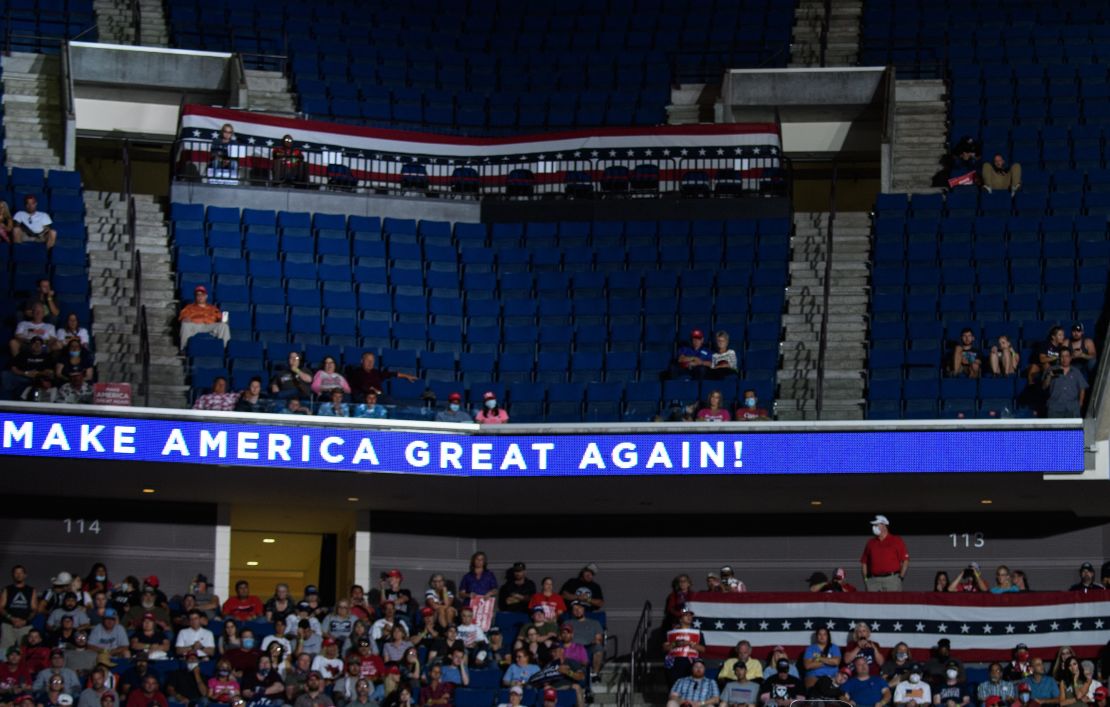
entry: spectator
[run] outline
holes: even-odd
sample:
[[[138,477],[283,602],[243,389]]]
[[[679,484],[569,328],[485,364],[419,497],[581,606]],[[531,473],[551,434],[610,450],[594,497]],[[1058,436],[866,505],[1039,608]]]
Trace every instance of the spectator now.
[[[748,677],[746,667],[742,664],[736,664],[733,671],[734,678],[726,683],[721,690],[721,702],[730,707],[754,707],[757,703],[760,688],[758,683],[751,681]]]
[[[899,642],[890,656],[894,659],[884,662],[879,673],[889,684],[893,688],[905,680],[915,665],[908,645],[903,642]]]
[[[1084,562],[1079,569],[1080,581],[1070,586],[1068,590],[1086,593],[1094,591],[1096,592],[1106,590],[1102,584],[1095,582],[1095,576],[1093,564],[1089,562]]]
[[[827,592],[854,592],[858,589],[846,581],[846,570],[841,567],[837,567],[834,571],[832,580],[827,583],[820,591]]]
[[[869,624],[858,621],[849,636],[850,641],[846,647],[844,654],[844,664],[851,664],[859,657],[863,658],[878,671],[885,661],[880,645],[873,639]]]
[[[538,606],[543,607],[546,620],[556,620],[568,610],[562,596],[554,591],[554,580],[550,577],[544,577],[541,581],[540,590],[531,597],[528,604],[529,611]]]
[[[742,639],[737,644],[733,651],[735,655],[724,662],[718,674],[718,681],[737,679],[736,669],[743,667],[747,678],[757,680],[763,679],[764,675],[763,667],[759,660],[752,655],[751,645],[748,640]]]
[[[718,390],[712,390],[708,398],[708,405],[699,410],[696,417],[698,421],[713,422],[731,421],[731,416],[728,410],[722,407],[723,397],[722,393]]]
[[[416,622],[415,604],[410,590],[401,586],[405,576],[399,569],[393,568],[386,572],[384,577],[380,579],[378,588],[371,593],[371,598],[376,605],[391,599],[394,603],[396,612],[406,618],[406,622]],[[373,611],[367,604],[361,586],[354,585],[351,592],[352,596],[352,611],[361,610],[368,618]]]
[[[388,417],[388,410],[383,406],[378,404],[378,394],[372,390],[366,393],[364,397],[364,402],[358,404],[355,409],[354,413],[354,417],[368,419],[384,419]]]
[[[49,678],[47,683],[42,691],[35,691],[40,693],[40,698],[38,704],[44,707],[68,707],[73,705],[73,693],[65,689],[63,680],[60,676],[54,675]]]
[[[438,624],[444,628],[454,624],[457,613],[455,606],[455,595],[447,585],[444,576],[437,572],[429,578],[428,588],[425,592],[425,605],[435,611]]]
[[[70,617],[78,627],[87,628],[90,622],[83,606],[78,605],[76,593],[66,592],[63,596],[61,606],[51,611],[46,620],[46,626],[49,631],[55,631],[59,628],[64,617]]]
[[[996,344],[991,347],[989,361],[992,374],[996,376],[1016,376],[1020,368],[1021,353],[1014,349],[1008,336],[1000,335]]]
[[[947,572],[942,570],[936,573],[934,579],[934,592],[947,592],[950,586],[950,580]]]
[[[864,656],[860,656],[851,661],[855,671],[855,676],[844,683],[843,688],[843,697],[854,707],[870,707],[874,705],[888,705],[892,699],[888,684],[882,678],[871,674],[871,664]]]
[[[419,704],[423,707],[450,707],[453,703],[454,684],[443,681],[443,670],[441,665],[435,664],[428,669],[428,683],[420,691]]]
[[[216,305],[208,303],[207,287],[199,284],[194,291],[194,301],[182,308],[178,317],[180,324],[180,347],[183,352],[186,348],[187,342],[193,336],[199,333],[205,333],[222,340],[225,347],[230,339],[230,330],[223,313]]]
[[[311,386],[312,391],[318,395],[322,395],[326,391],[337,389],[346,394],[350,394],[351,388],[346,378],[338,372],[335,359],[330,355],[324,357],[321,369],[316,371]]]
[[[721,330],[716,332],[715,337],[716,351],[712,352],[711,363],[711,369],[706,376],[713,379],[720,379],[739,375],[737,355],[735,351],[729,347],[729,335],[727,331]]]
[[[529,601],[536,592],[535,583],[526,576],[526,563],[517,561],[513,564],[506,573],[506,582],[499,588],[498,597],[498,610],[523,614],[529,612]]]
[[[991,697],[998,697],[1003,704],[1009,704],[1017,697],[1013,684],[1003,679],[1003,669],[1000,663],[994,662],[989,665],[988,680],[979,684],[977,688],[977,698],[980,703],[984,703]]]
[[[292,646],[287,635],[287,619],[277,614],[273,621],[274,633],[264,638],[261,644],[262,651],[270,656],[272,664],[284,676],[286,666],[285,662],[292,651]]]
[[[990,192],[997,190],[1015,193],[1022,187],[1022,166],[1018,163],[1007,166],[1005,158],[1001,153],[996,153],[993,157],[992,162],[983,164],[981,172],[982,185],[985,191]]]
[[[590,665],[595,673],[600,672],[604,653],[604,630],[598,621],[586,615],[588,605],[583,601],[577,600],[571,603],[571,618],[569,622],[574,630],[574,638],[575,642],[585,646],[590,657]]]
[[[228,599],[223,605],[222,614],[226,617],[234,618],[237,622],[244,622],[251,621],[264,615],[264,608],[260,599],[250,593],[249,583],[245,580],[241,580],[235,583],[236,596]]]
[[[423,606],[419,612],[421,624],[412,634],[411,639],[414,644],[426,647],[430,645],[439,636],[439,632],[436,622],[436,612],[431,606]]]
[[[676,360],[669,369],[669,378],[676,378],[690,377],[699,380],[706,377],[707,373],[713,369],[712,355],[704,346],[704,334],[699,328],[691,331],[689,345],[684,345],[679,348]]]
[[[313,380],[312,372],[303,367],[303,360],[301,354],[297,352],[289,352],[286,364],[278,369],[271,379],[270,384],[270,392],[277,399],[286,399],[309,396],[311,392],[311,384]]]
[[[204,615],[200,609],[195,609],[189,613],[189,625],[178,632],[175,643],[175,651],[179,657],[184,658],[194,656],[200,661],[206,660],[214,655],[216,646],[214,636],[210,630],[202,626],[201,622]]]
[[[56,338],[56,329],[54,325],[45,319],[46,308],[41,302],[36,302],[32,305],[30,319],[19,322],[16,327],[13,338],[8,342],[12,356],[17,357],[19,353],[28,349],[32,340],[37,337],[42,340],[47,349]]]
[[[334,702],[325,691],[325,684],[320,673],[312,669],[309,673],[305,682],[305,688],[303,693],[299,695],[293,703],[294,707],[334,707]]]
[[[237,402],[239,394],[227,392],[227,379],[222,376],[216,376],[212,383],[211,392],[198,397],[194,404],[192,409],[228,411],[233,410]]]
[[[964,568],[951,584],[948,589],[949,592],[965,593],[988,592],[989,590],[986,582],[982,576],[978,563],[972,562],[968,567]]]
[[[345,641],[352,633],[356,618],[352,613],[349,599],[340,599],[335,606],[334,611],[328,614],[321,623],[321,628],[325,637],[333,638],[337,641]]]
[[[672,682],[672,686],[668,698],[667,707],[705,707],[720,703],[720,693],[716,682],[705,677],[705,663],[699,658],[695,658],[690,666],[689,675],[683,676]]]
[[[1059,351],[1058,365],[1048,368],[1043,379],[1042,388],[1049,392],[1046,407],[1047,416],[1054,418],[1068,418],[1081,417],[1087,390],[1089,386],[1085,377],[1071,366],[1072,356],[1071,351],[1065,348]]]
[[[933,696],[933,704],[945,707],[968,707],[971,703],[972,696],[970,688],[962,679],[962,667],[958,661],[949,660],[944,667],[943,680],[938,684]]]
[[[113,657],[130,658],[129,641],[126,630],[119,625],[117,613],[114,609],[108,609],[104,614],[102,622],[91,629],[88,640],[88,646],[108,651]]]
[[[408,634],[405,625],[399,622],[392,627],[389,641],[382,646],[382,656],[384,661],[388,663],[400,664],[408,652],[413,646],[412,642],[408,640]],[[471,623],[478,632],[469,634],[475,637],[475,646],[477,646],[478,638],[485,638],[480,628]]]
[[[14,230],[15,226],[8,203],[4,200],[0,200],[0,240],[4,243],[10,243],[14,235]]]
[[[465,603],[469,603],[472,597],[496,597],[497,591],[497,581],[493,574],[488,568],[488,559],[486,553],[479,551],[472,554],[469,564],[469,572],[461,578],[458,588],[458,596]]]
[[[55,329],[55,339],[58,348],[63,348],[72,341],[77,341],[81,347],[87,349],[90,341],[87,329],[81,326],[78,318],[75,313],[70,313],[67,317],[63,326]]]
[[[31,690],[32,676],[23,660],[20,648],[13,645],[8,648],[6,654],[6,660],[0,667],[0,701],[10,702],[14,695]]]
[[[52,249],[56,242],[57,235],[52,225],[52,220],[49,214],[37,210],[38,203],[36,196],[28,194],[24,198],[24,209],[16,213],[13,218],[15,225],[12,233],[15,244],[29,241],[45,243],[47,249]]]
[[[750,388],[744,390],[742,405],[737,408],[735,419],[744,421],[763,420],[770,420],[769,410],[759,407],[759,402],[755,390]]]
[[[307,684],[311,669],[312,655],[300,652],[287,672],[284,680],[286,687],[286,704],[292,703],[307,690]]]
[[[239,156],[238,141],[231,123],[225,123],[221,128],[219,134],[215,137],[210,145],[209,168],[210,183],[221,184],[235,184],[238,180],[238,160]]]
[[[52,323],[56,320],[60,313],[55,298],[55,293],[48,278],[41,278],[37,281],[35,291],[21,304],[22,319],[31,319],[33,305],[37,302],[43,304],[46,314],[46,319]]]
[[[407,622],[405,618],[397,614],[395,601],[386,599],[381,606],[382,616],[370,626],[369,638],[376,649],[379,648],[382,642],[389,639],[391,635],[393,627],[398,624],[404,625],[407,633],[408,629]]]
[[[152,659],[159,660],[167,658],[170,645],[169,638],[163,629],[157,625],[154,613],[147,612],[143,615],[139,628],[130,639],[130,646],[133,651],[140,651]]]
[[[355,683],[355,694],[341,703],[345,707],[379,707],[379,703],[371,697],[371,682],[363,678],[359,678]],[[410,687],[405,688],[411,691]],[[411,694],[409,698],[411,702]]]
[[[486,391],[483,395],[483,409],[478,412],[473,420],[479,424],[506,424],[509,420],[509,416],[505,410],[499,407],[497,397],[492,391]]]
[[[196,601],[197,608],[204,612],[203,617],[203,623],[207,624],[208,619],[215,616],[221,605],[219,598],[213,591],[206,575],[198,574],[195,578],[193,585],[191,589]]]
[[[806,671],[804,683],[807,689],[814,687],[819,678],[826,676],[833,677],[838,670],[841,654],[839,647],[832,642],[829,630],[825,627],[819,627],[814,634],[813,643],[803,652],[803,661]]]
[[[178,703],[191,704],[203,702],[207,694],[207,687],[205,679],[201,674],[199,660],[194,654],[187,658],[179,669],[170,672],[166,675],[165,684],[165,693],[168,699]]]
[[[903,680],[897,683],[893,696],[894,704],[898,707],[920,707],[933,704],[931,686],[923,680],[922,665],[914,663],[909,669],[908,680]]]
[[[517,641],[523,640],[530,630],[534,631],[538,640],[546,644],[557,638],[558,630],[558,626],[555,620],[546,617],[543,607],[538,605],[531,610],[530,618],[531,622],[521,625],[517,635]],[[465,608],[461,611],[464,613],[469,610]]]
[[[259,660],[263,655],[253,630],[248,626],[244,626],[240,633],[239,645],[226,651],[221,657],[231,665],[233,674],[237,680],[241,680],[247,674],[257,668]]]
[[[344,391],[340,388],[332,388],[329,392],[329,402],[321,403],[316,414],[319,416],[350,417],[350,412],[348,406],[343,402],[344,396]]]
[[[97,667],[90,673],[88,686],[80,693],[77,703],[77,707],[101,707],[103,698],[107,698],[106,702],[111,707],[115,707],[117,700],[116,694],[106,686],[106,670],[102,667]]]
[[[1065,674],[1065,666],[1067,662],[1075,653],[1071,647],[1066,645],[1059,647],[1053,665],[1052,672],[1052,676],[1058,681],[1062,680]]]
[[[1012,578],[1009,568],[1005,565],[1000,565],[996,570],[996,585],[990,588],[990,592],[994,594],[1002,594],[1006,593],[1021,592],[1013,583]]]
[[[250,379],[247,389],[240,393],[234,407],[234,411],[255,413],[264,412],[269,410],[268,402],[263,395],[262,388],[262,379],[256,375]]]
[[[980,148],[971,137],[963,136],[953,150],[947,184],[950,189],[960,186],[975,186],[981,177],[978,170]]]
[[[809,587],[809,591],[814,592],[823,592],[829,583],[829,578],[824,572],[815,571],[805,580]]]
[[[261,655],[258,659],[256,668],[246,670],[241,682],[242,696],[247,700],[255,701],[266,700],[279,700],[284,693],[284,684],[278,671],[274,669],[269,656]]]
[[[322,640],[322,652],[314,657],[312,663],[312,671],[320,675],[326,686],[330,685],[344,674],[344,662],[339,656],[339,646],[337,640],[329,635]]]
[[[565,657],[584,666],[590,665],[591,661],[587,646],[576,641],[574,636],[575,626],[569,622],[561,625],[559,629],[558,641],[562,644]]]
[[[69,695],[78,695],[81,689],[81,681],[74,670],[65,666],[65,655],[63,649],[59,648],[49,650],[49,665],[41,669],[35,676],[32,688],[35,692],[40,692],[48,689],[49,685],[56,680],[61,680],[61,689]]]
[[[218,662],[214,676],[208,679],[207,683],[208,697],[210,703],[230,704],[240,692],[240,685],[233,672],[230,662],[225,658],[221,658]]]
[[[903,580],[909,566],[909,555],[904,543],[900,537],[889,532],[890,521],[883,515],[878,515],[870,522],[874,537],[868,540],[860,560],[866,591],[901,591]]]
[[[567,580],[561,588],[560,593],[564,600],[569,602],[577,600],[586,602],[590,610],[601,610],[605,604],[601,586],[594,580],[597,573],[597,565],[591,562],[581,569],[577,577]]]
[[[557,691],[566,690],[571,690],[575,693],[577,707],[585,707],[585,696],[582,683],[587,680],[588,675],[585,666],[570,659],[565,654],[563,644],[557,640],[550,645],[551,660],[537,676],[536,680],[547,687],[554,687]],[[714,691],[717,689],[715,681],[704,679],[711,684]]]
[[[1012,578],[1015,586],[1022,592],[1030,591],[1027,576],[1025,572],[1019,569],[1015,569],[1012,573]]]
[[[747,591],[746,585],[735,576],[734,569],[727,565],[720,568],[720,578],[722,585],[721,591],[728,593],[731,592],[741,593]]]
[[[351,388],[360,399],[365,397],[366,393],[374,389],[380,396],[384,390],[384,381],[390,378],[397,377],[409,381],[417,380],[414,375],[386,369],[376,369],[376,355],[371,352],[364,352],[361,357],[360,366],[349,371],[349,380]]]
[[[294,397],[289,399],[281,410],[281,414],[300,415],[311,416],[312,412],[310,408],[302,404],[299,398]]]
[[[762,685],[761,701],[769,707],[787,707],[795,700],[803,696],[804,692],[802,682],[791,670],[791,662],[783,651],[776,651],[777,657],[773,658],[774,672],[769,676],[765,675]],[[767,665],[770,669],[771,662]]]
[[[26,635],[23,641],[23,660],[28,669],[32,674],[37,676],[39,671],[47,667],[51,660],[51,648],[46,645],[42,633],[37,629],[32,628]]]
[[[474,618],[474,611],[468,607],[463,607],[460,613],[460,622],[458,628],[458,635],[463,644],[471,664],[475,667],[483,667],[489,659],[488,644],[488,637],[481,627],[476,624]]]
[[[1031,657],[1028,647],[1025,643],[1018,643],[1012,651],[1012,657],[1010,662],[1004,667],[1004,679],[1017,683],[1021,682],[1032,675]]]
[[[271,156],[272,184],[279,186],[290,186],[307,183],[308,179],[307,166],[303,152],[295,146],[291,135],[287,134],[282,139],[281,144],[273,148]]]
[[[700,655],[705,649],[705,645],[701,630],[694,626],[694,611],[688,607],[683,607],[680,622],[667,632],[663,648],[666,652],[664,664],[667,674],[667,680],[672,683],[691,674],[691,670],[695,661],[700,662]]]
[[[445,663],[442,675],[443,681],[461,687],[465,687],[469,685],[469,673],[466,661],[466,649],[460,645],[456,645],[451,649],[449,660]]]
[[[1027,372],[1027,380],[1030,385],[1034,385],[1045,372],[1058,364],[1060,352],[1066,347],[1064,331],[1063,327],[1053,326],[1049,331],[1045,341],[1039,344],[1034,353],[1035,360],[1030,366]]]
[[[503,702],[498,704],[498,707],[522,707],[523,691],[523,687],[518,684],[509,688],[508,693],[508,702]]]
[[[979,378],[981,373],[982,354],[975,345],[975,336],[971,328],[964,328],[961,332],[959,341],[954,346],[950,374],[957,377]]]
[[[87,380],[83,372],[78,371],[70,374],[63,385],[58,390],[56,401],[68,404],[93,404],[94,390]]]
[[[367,636],[361,636],[357,639],[355,652],[349,655],[349,659],[353,659],[359,661],[359,675],[373,682],[381,682],[386,674],[386,667],[381,657],[371,652],[371,639]]]
[[[665,615],[668,623],[672,625],[681,619],[682,609],[687,601],[687,597],[692,591],[692,583],[688,574],[681,574],[672,579],[672,590],[665,600]]]
[[[807,697],[812,700],[829,700],[838,701],[843,693],[843,686],[853,675],[853,671],[851,667],[843,666],[832,676],[824,676],[818,679],[814,687],[807,692]]]
[[[472,422],[472,418],[469,413],[462,410],[462,397],[460,393],[456,392],[449,393],[447,408],[436,413],[435,421],[440,422],[448,422],[465,423]]]
[[[12,647],[17,647],[20,642],[33,628],[30,622],[34,617],[35,610],[38,604],[38,596],[36,590],[27,583],[27,572],[23,566],[17,564],[11,568],[12,583],[0,589],[0,618],[4,621],[0,625],[0,649],[6,651]]]
[[[1089,377],[1093,371],[1097,358],[1095,345],[1093,340],[1085,336],[1083,323],[1076,322],[1071,326],[1070,337],[1065,344],[1071,353],[1073,367],[1077,368],[1085,377]]]
[[[1031,699],[1042,705],[1058,705],[1060,696],[1059,683],[1051,676],[1046,674],[1044,660],[1039,657],[1033,657],[1029,662],[1033,674],[1022,683],[1029,688]]]
[[[358,658],[350,655],[346,660],[346,673],[340,678],[335,681],[332,687],[332,698],[341,707],[353,699],[357,693],[359,681],[366,682],[368,693],[371,691],[370,682],[360,676],[361,664]]]

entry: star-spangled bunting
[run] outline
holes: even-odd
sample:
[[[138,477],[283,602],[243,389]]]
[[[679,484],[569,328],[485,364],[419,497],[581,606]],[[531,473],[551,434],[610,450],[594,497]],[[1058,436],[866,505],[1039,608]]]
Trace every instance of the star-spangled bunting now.
[[[1001,627],[1007,635],[1018,633],[1021,625],[1012,623],[1001,625],[996,622],[965,622],[952,628],[947,622],[922,620],[905,624],[898,621],[884,623],[888,628],[882,631],[888,633],[920,633],[950,635],[958,633],[968,635],[995,635]],[[837,626],[836,620],[830,618],[789,616],[785,617],[768,617],[758,622],[758,631],[812,631],[815,626],[824,626],[834,631]],[[1071,620],[1066,625],[1055,621],[1049,624],[1049,632],[1091,630],[1101,630],[1110,620],[1110,616]],[[718,630],[747,630],[748,621],[740,620],[713,620]],[[882,621],[862,618],[851,623],[866,622],[871,628],[873,633],[881,630],[876,627],[885,625]],[[1030,623],[1025,626],[1025,633],[1037,633],[1039,623]]]

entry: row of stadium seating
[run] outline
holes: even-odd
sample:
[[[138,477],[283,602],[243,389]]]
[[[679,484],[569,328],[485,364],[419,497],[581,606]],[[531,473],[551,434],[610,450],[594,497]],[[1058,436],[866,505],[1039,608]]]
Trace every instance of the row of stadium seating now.
[[[92,0],[9,0],[5,5],[5,11],[0,21],[12,51],[59,54],[62,40],[72,39],[80,35],[83,41],[97,41],[96,17]]]

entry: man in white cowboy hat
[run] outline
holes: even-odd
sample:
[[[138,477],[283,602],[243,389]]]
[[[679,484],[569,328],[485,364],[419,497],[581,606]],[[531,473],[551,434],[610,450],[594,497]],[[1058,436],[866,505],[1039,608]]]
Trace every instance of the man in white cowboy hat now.
[[[860,560],[862,573],[867,592],[893,592],[902,591],[902,582],[908,569],[909,555],[902,538],[889,532],[890,522],[886,516],[879,514],[871,522],[873,537],[868,540]]]

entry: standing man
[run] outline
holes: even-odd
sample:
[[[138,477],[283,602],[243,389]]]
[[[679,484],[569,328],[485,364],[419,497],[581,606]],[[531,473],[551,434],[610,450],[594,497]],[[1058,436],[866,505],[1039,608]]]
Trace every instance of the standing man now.
[[[868,540],[861,558],[861,569],[867,592],[894,592],[902,590],[902,582],[908,569],[909,555],[905,545],[900,537],[889,532],[890,522],[886,516],[879,514],[871,522],[873,537]]]
[[[39,598],[34,588],[26,583],[27,570],[21,565],[15,565],[11,570],[12,582],[0,592],[0,617],[4,621],[0,628],[0,653],[11,647],[19,645],[24,637],[33,627],[31,623]]]
[[[1085,401],[1086,393],[1089,386],[1082,373],[1071,366],[1072,352],[1066,348],[1059,351],[1058,364],[1049,368],[1043,378],[1042,387],[1048,393],[1047,406],[1047,416],[1053,418],[1069,418],[1082,416],[1081,410]]]

